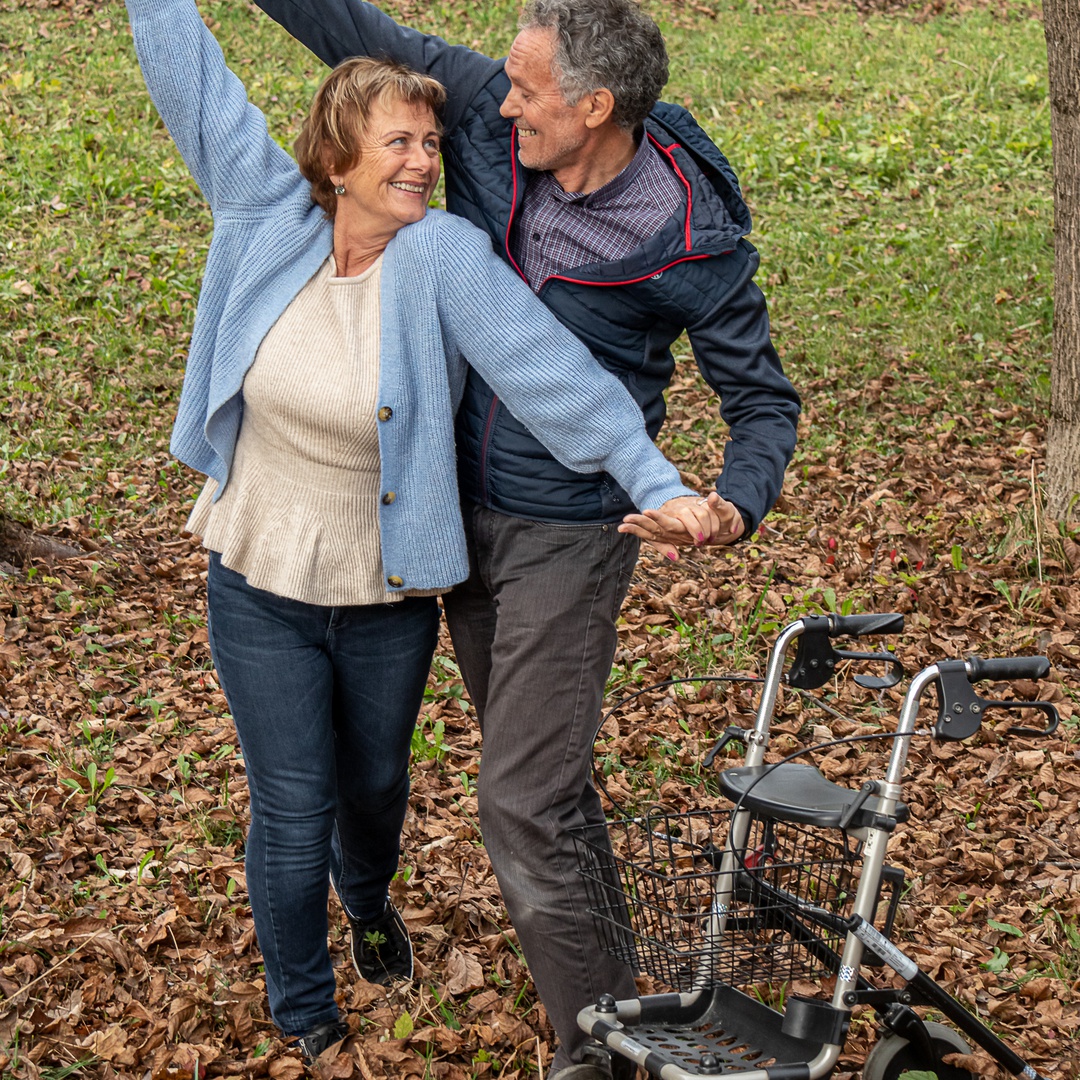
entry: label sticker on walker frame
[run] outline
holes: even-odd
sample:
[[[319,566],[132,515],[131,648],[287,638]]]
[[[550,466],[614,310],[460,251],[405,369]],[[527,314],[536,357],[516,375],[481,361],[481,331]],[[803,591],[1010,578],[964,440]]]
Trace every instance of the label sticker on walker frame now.
[[[918,972],[918,966],[888,939],[874,928],[869,922],[862,920],[857,928],[853,931],[856,937],[902,977],[907,981],[912,980]]]

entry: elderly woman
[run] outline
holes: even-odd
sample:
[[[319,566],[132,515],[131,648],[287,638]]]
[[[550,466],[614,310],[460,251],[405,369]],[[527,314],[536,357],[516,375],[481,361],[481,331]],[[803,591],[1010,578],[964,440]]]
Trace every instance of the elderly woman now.
[[[269,137],[262,114],[250,104],[191,0],[127,0],[137,51],[153,99],[212,209],[215,224],[172,443],[175,455],[209,477],[188,524],[209,549],[208,599],[211,650],[243,747],[252,807],[245,870],[274,1021],[312,1059],[348,1032],[338,1013],[327,941],[328,878],[332,879],[350,924],[352,959],[363,978],[382,983],[412,974],[412,950],[404,923],[388,899],[407,800],[409,743],[437,636],[437,596],[467,576],[468,564],[456,485],[452,421],[469,361],[569,468],[609,471],[643,508],[681,499],[671,510],[691,535],[720,527],[707,505],[688,500],[677,474],[653,447],[636,404],[492,253],[486,236],[464,221],[427,208],[440,171],[438,111],[445,96],[438,82],[392,63],[357,58],[338,67],[319,89],[296,147],[300,166]]]

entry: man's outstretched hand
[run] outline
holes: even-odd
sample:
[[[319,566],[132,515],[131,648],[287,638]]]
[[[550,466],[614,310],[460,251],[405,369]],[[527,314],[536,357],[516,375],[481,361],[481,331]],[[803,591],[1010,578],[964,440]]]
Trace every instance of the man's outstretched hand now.
[[[669,500],[657,509],[646,509],[641,513],[627,514],[618,528],[620,532],[636,536],[650,544],[663,555],[673,560],[678,560],[678,547],[731,544],[741,537],[745,528],[741,515],[734,505],[712,492],[707,497],[683,496]]]

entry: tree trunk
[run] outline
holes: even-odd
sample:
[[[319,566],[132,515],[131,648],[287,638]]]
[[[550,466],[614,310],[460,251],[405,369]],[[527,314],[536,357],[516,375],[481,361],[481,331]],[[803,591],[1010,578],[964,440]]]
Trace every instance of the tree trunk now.
[[[23,565],[33,559],[39,559],[47,563],[51,563],[57,560],[85,555],[82,549],[73,547],[54,538],[36,533],[26,525],[0,514],[0,558],[17,566]]]
[[[1051,367],[1051,413],[1047,448],[1046,513],[1057,522],[1079,517],[1080,475],[1080,0],[1043,0],[1044,24],[1048,55],[1054,185],[1054,236],[1055,250],[1053,352]]]

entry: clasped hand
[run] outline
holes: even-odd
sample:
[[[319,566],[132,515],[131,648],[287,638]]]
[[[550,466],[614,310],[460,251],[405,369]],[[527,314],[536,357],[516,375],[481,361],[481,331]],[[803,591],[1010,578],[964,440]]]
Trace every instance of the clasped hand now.
[[[745,527],[742,517],[734,505],[713,492],[706,497],[683,496],[668,500],[659,508],[626,515],[618,528],[620,532],[636,536],[653,546],[658,552],[672,560],[678,560],[677,547],[731,544],[741,536]]]

